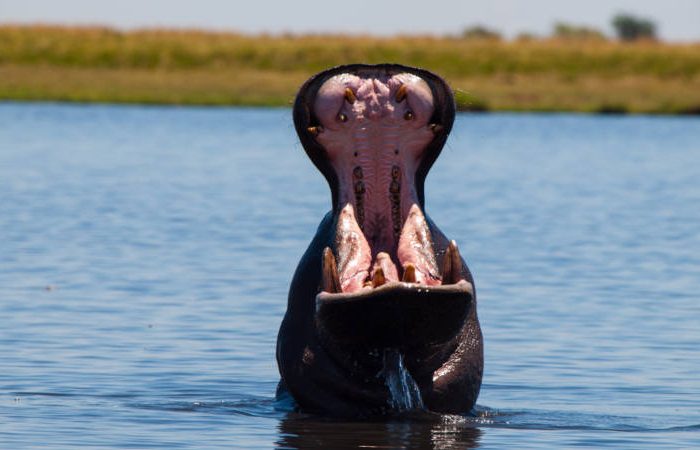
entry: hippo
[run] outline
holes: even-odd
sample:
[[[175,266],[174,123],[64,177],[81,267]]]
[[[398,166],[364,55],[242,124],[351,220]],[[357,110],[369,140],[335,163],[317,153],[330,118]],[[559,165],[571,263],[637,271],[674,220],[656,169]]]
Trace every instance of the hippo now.
[[[326,179],[331,190],[332,210],[325,215],[295,272],[290,286],[287,309],[279,330],[276,355],[281,378],[276,396],[292,398],[296,407],[304,412],[341,417],[367,417],[417,409],[442,413],[467,414],[472,411],[480,389],[483,371],[483,339],[478,319],[473,278],[454,241],[448,239],[431,220],[425,210],[424,184],[426,176],[442,149],[454,122],[455,108],[453,92],[442,78],[426,70],[395,64],[356,64],[334,67],[315,75],[302,85],[294,102],[293,117],[296,130],[307,156]]]

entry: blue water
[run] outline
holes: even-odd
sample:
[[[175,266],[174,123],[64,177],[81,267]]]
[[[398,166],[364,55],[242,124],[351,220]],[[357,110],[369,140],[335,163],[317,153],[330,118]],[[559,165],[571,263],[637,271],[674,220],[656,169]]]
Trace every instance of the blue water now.
[[[278,376],[274,355],[277,330],[285,308],[288,285],[296,264],[329,205],[329,191],[298,145],[288,109],[171,108],[0,103],[0,448],[355,448],[360,445],[387,448],[565,448],[569,447],[684,448],[700,447],[700,118],[506,114],[462,115],[426,186],[428,212],[448,236],[456,239],[474,274],[479,295],[479,312],[485,337],[486,366],[477,417],[418,415],[375,421],[337,421],[295,413],[273,399]]]

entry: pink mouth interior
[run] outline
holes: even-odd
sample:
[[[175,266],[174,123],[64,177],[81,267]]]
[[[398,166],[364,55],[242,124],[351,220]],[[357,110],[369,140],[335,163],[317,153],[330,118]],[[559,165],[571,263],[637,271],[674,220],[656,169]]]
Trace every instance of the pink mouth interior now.
[[[369,76],[342,74],[331,78],[320,87],[313,108],[320,122],[315,139],[325,148],[328,158],[338,177],[340,211],[336,231],[336,251],[338,275],[342,292],[351,293],[393,281],[405,281],[432,286],[441,284],[429,228],[419,205],[414,183],[415,174],[426,148],[435,135],[429,122],[434,110],[433,96],[427,83],[413,74],[386,75],[379,72]]]

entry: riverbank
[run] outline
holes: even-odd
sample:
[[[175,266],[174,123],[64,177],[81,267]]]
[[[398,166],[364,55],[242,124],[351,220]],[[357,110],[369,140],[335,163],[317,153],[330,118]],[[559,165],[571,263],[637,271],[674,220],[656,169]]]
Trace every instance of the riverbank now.
[[[244,105],[277,106],[290,104],[300,84],[312,74],[330,66],[351,62],[379,63],[388,61],[424,67],[444,76],[455,90],[459,108],[464,110],[525,111],[559,111],[680,114],[700,112],[700,44],[639,43],[627,44],[604,41],[573,41],[535,40],[514,42],[418,36],[385,38],[353,36],[260,36],[181,30],[146,30],[126,32],[96,27],[0,26],[0,99],[200,105]]]

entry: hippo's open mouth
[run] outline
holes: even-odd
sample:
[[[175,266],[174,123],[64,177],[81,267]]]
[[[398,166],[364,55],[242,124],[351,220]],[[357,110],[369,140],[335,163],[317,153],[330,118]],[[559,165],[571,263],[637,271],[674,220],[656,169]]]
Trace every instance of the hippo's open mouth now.
[[[335,237],[331,246],[325,248],[322,258],[322,289],[317,297],[317,307],[332,301],[342,302],[401,297],[406,303],[426,296],[437,302],[440,298],[472,297],[472,285],[464,278],[462,259],[454,241],[442,246],[442,254],[436,254],[431,228],[423,212],[423,182],[427,171],[443,146],[452,117],[443,111],[453,105],[451,97],[440,90],[443,85],[423,76],[422,74],[402,71],[400,66],[356,66],[353,71],[331,74],[322,80],[315,80],[301,101],[306,101],[305,118],[300,122],[307,126],[299,132],[311,158],[330,182],[334,198]],[[450,116],[450,123],[441,123],[442,116]]]

